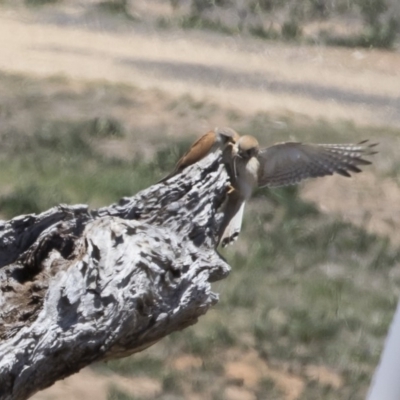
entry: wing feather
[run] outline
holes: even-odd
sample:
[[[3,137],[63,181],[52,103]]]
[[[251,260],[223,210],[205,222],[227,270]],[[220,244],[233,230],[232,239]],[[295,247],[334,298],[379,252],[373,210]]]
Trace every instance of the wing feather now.
[[[305,144],[298,142],[290,142],[277,144],[261,150],[258,157],[260,163],[259,178],[258,183],[260,187],[266,186],[271,187],[275,187],[296,184],[305,179],[330,175],[336,173],[350,178],[351,173],[357,173],[361,172],[360,166],[371,164],[371,162],[362,158],[375,154],[374,148],[377,144],[364,141],[357,144]]]
[[[216,141],[216,135],[212,130],[199,138],[191,147],[182,157],[178,162],[176,166],[176,170],[180,170],[199,161],[203,158],[209,153]]]

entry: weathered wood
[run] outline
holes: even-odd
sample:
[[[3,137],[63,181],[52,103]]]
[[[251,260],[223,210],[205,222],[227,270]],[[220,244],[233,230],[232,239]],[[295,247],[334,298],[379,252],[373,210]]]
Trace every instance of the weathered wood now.
[[[229,272],[229,267],[216,251],[216,237],[222,217],[219,209],[225,198],[229,179],[219,154],[211,154],[200,163],[191,167],[165,184],[154,185],[131,198],[124,198],[117,204],[91,211],[85,205],[69,206],[61,205],[39,215],[25,215],[0,224],[0,399],[25,399],[40,390],[96,361],[126,356],[148,347],[173,331],[182,329],[192,324],[218,300],[218,296],[211,291],[210,282],[224,278]]]

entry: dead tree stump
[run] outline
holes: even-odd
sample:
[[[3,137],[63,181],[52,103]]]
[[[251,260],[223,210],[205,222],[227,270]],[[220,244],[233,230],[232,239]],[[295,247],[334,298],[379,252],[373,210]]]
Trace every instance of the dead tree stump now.
[[[24,399],[96,361],[126,356],[145,349],[170,333],[193,324],[219,299],[211,290],[210,282],[225,278],[231,269],[216,251],[216,237],[222,218],[219,208],[225,199],[229,182],[229,177],[221,161],[221,153],[211,155],[164,184],[154,185],[133,197],[122,199],[119,203],[96,210],[89,210],[86,205],[65,206],[61,205],[39,215],[25,215],[0,223],[0,399]]]

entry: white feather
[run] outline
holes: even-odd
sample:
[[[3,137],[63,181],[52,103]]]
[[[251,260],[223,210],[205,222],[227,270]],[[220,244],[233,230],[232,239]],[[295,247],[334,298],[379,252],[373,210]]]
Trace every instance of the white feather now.
[[[244,211],[245,203],[244,199],[234,199],[227,203],[227,209],[225,212],[225,220],[227,223],[220,238],[220,243],[222,247],[225,247],[236,240],[241,230],[242,222]],[[231,218],[231,213],[233,215]],[[223,226],[225,225],[223,222]]]

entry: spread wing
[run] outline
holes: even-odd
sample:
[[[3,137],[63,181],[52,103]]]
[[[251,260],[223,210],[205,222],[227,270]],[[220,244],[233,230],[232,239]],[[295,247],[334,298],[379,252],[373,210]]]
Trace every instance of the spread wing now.
[[[376,153],[373,149],[377,144],[375,143],[371,144],[367,141],[363,141],[357,144],[306,144],[295,142],[280,143],[264,149],[259,152],[258,159],[260,163],[259,178],[258,183],[259,187],[267,186],[274,187],[296,184],[307,178],[320,177],[337,173],[344,176],[349,177],[351,172],[357,173],[362,171],[359,166],[371,164],[371,162],[362,158]]]

